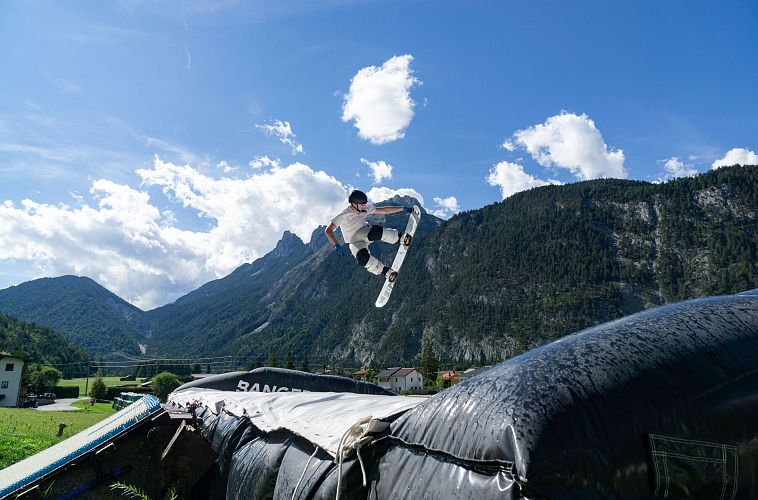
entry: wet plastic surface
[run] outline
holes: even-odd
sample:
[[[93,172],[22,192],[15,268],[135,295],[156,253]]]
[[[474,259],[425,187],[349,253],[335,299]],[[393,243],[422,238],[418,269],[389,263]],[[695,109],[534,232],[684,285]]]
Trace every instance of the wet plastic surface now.
[[[514,462],[514,479],[522,486],[524,496],[649,497],[682,491],[695,498],[756,498],[755,472],[758,466],[758,338],[758,295],[744,295],[695,300],[647,311],[574,334],[503,363],[424,402],[401,417],[392,425],[392,435],[421,448],[441,451],[464,460],[498,460]],[[655,465],[651,434],[691,444],[681,458],[676,476]],[[722,463],[710,468],[702,468],[704,450],[714,447],[739,449],[737,459],[719,458]],[[402,485],[413,478],[399,467],[381,477]],[[410,467],[415,477],[427,470]]]
[[[203,434],[219,452],[219,461],[231,455],[226,498],[335,498],[340,479],[340,498],[411,499],[663,498],[758,499],[758,294],[754,291],[732,296],[695,300],[658,308],[579,332],[500,364],[415,406],[394,421],[388,432],[362,450],[368,484],[363,488],[361,466],[354,456],[345,461],[341,479],[334,458],[309,441],[288,432],[260,433],[249,419],[203,411],[198,414]],[[241,422],[249,429],[240,434]]]

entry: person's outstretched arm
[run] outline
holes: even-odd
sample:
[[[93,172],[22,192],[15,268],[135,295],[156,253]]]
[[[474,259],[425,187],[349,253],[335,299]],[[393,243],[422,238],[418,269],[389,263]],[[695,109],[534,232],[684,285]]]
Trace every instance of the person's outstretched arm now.
[[[390,214],[399,212],[404,211],[408,212],[412,211],[412,207],[408,206],[385,206],[383,207],[377,207],[374,213],[379,214]]]

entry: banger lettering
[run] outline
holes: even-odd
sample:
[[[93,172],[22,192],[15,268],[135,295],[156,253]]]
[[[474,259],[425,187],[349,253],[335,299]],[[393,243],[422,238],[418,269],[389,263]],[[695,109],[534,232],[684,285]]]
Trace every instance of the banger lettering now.
[[[262,389],[260,383],[254,383],[251,387],[250,383],[243,380],[239,380],[237,387],[237,392],[311,392],[303,389],[294,388],[290,388],[285,386],[275,386],[277,385],[269,386],[268,384],[264,384]]]

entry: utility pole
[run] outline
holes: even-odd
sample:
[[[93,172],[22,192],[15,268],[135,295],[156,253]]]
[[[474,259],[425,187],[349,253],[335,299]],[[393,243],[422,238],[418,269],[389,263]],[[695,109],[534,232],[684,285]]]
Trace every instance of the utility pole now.
[[[87,367],[86,377],[85,386],[84,396],[88,395],[87,394],[88,388],[88,381],[90,370],[90,362],[88,362]]]

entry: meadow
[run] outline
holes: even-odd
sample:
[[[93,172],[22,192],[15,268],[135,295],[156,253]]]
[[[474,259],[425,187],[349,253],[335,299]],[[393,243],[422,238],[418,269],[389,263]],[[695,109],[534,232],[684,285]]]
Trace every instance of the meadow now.
[[[88,406],[88,401],[79,401],[74,405],[81,407],[82,411],[43,411],[19,408],[0,408],[0,469],[4,468],[53,445],[85,429],[116,412],[111,407],[111,403],[97,403],[92,407]],[[61,422],[67,425],[61,437],[57,437],[58,426]]]
[[[85,390],[86,378],[76,378],[74,379],[61,379],[57,385],[66,387],[73,386],[79,387],[79,396],[85,396]],[[113,377],[102,377],[107,387],[129,386],[142,381],[142,379],[138,379],[138,382],[131,382],[121,381],[119,376]],[[89,377],[88,390],[91,389],[92,384],[96,377]]]

